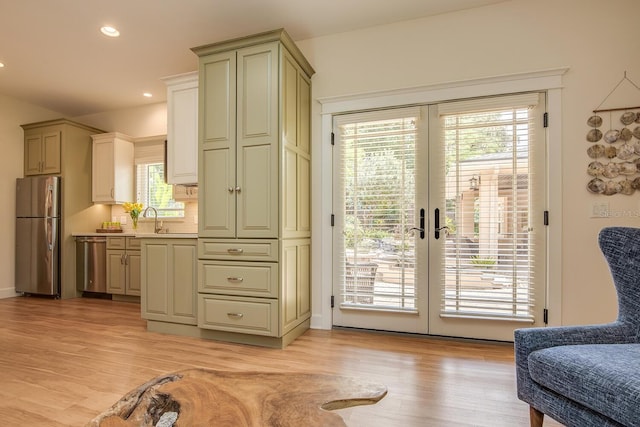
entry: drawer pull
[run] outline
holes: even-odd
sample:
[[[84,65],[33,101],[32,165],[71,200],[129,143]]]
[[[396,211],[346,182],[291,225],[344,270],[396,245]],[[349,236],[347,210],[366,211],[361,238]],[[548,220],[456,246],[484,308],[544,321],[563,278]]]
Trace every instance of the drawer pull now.
[[[227,277],[227,280],[230,282],[239,283],[243,282],[243,278],[241,277]]]
[[[229,248],[231,249],[227,249],[227,252],[231,254],[241,254],[243,253],[243,249],[241,248]]]
[[[232,318],[241,319],[243,316],[243,314],[241,313],[227,313],[227,316]]]

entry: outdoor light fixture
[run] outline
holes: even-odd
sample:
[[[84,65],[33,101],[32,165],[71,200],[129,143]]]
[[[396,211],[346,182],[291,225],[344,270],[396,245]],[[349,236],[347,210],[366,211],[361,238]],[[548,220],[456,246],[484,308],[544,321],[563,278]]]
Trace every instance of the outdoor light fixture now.
[[[475,175],[473,175],[469,181],[469,189],[472,190],[478,190],[479,188],[480,181],[480,177]]]

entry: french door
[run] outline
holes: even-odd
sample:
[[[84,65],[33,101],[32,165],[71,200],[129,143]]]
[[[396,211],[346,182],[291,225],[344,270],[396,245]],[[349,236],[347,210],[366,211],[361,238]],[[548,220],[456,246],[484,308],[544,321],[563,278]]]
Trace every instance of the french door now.
[[[334,300],[334,325],[418,333],[427,333],[428,305],[426,281],[428,266],[426,230],[427,176],[427,108],[416,107],[338,116],[334,120],[335,147],[334,154],[338,159],[334,164]]]
[[[543,224],[545,201],[545,140],[542,122],[544,95],[532,93],[407,108],[334,116],[334,292],[333,324],[339,326],[489,339],[511,340],[516,327],[542,325],[546,284],[545,277],[546,231]]]

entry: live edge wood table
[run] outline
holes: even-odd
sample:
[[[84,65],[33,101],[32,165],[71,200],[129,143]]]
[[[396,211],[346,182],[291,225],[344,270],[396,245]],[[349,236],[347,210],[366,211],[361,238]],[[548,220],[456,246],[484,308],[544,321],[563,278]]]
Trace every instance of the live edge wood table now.
[[[156,378],[131,391],[110,408],[89,422],[85,427],[180,426],[278,426],[282,427],[317,426],[346,426],[340,415],[328,411],[360,405],[375,404],[388,393],[384,385],[362,382],[353,378],[319,374],[290,373],[231,372],[197,369],[190,369]]]

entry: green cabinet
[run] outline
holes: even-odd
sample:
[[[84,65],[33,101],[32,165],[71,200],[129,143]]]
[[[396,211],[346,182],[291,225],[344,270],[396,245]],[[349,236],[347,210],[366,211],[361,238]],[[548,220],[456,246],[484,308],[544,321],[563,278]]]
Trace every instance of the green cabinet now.
[[[315,72],[284,30],[278,30],[253,36],[194,48],[199,57],[199,222],[198,237],[199,325],[202,329],[267,336],[275,340],[270,344],[284,345],[308,327],[310,316],[310,179],[311,152],[310,135],[311,76]]]
[[[106,270],[107,292],[112,294],[123,295],[140,296],[141,288],[141,265],[140,240],[134,237],[107,237],[107,255]]]
[[[142,318],[157,321],[193,325],[197,325],[196,294],[197,238],[148,238],[142,240],[142,270],[141,281],[142,285],[141,304]]]

